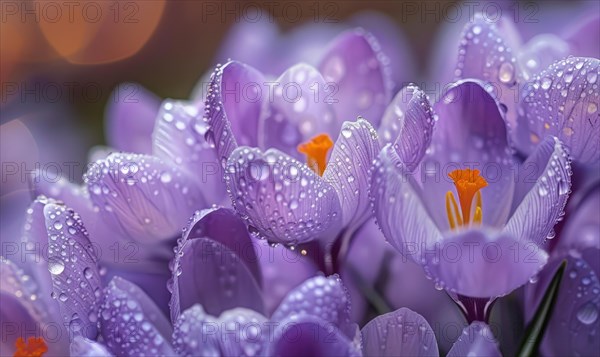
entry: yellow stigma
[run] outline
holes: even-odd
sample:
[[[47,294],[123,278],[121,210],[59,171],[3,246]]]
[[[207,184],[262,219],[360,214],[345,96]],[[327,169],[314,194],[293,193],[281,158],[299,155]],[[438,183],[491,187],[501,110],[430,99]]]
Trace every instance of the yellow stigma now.
[[[463,169],[458,169],[449,173],[449,177],[453,180],[458,196],[461,212],[459,212],[457,203],[452,192],[448,191],[446,195],[446,208],[449,224],[451,229],[464,225],[468,225],[470,221],[472,203],[474,198],[476,199],[475,208],[472,222],[480,224],[482,221],[482,200],[480,190],[488,185],[487,181],[481,176],[479,170]]]
[[[319,134],[311,139],[311,140],[305,143],[298,145],[297,150],[301,153],[305,154],[307,158],[307,164],[313,171],[322,176],[325,170],[327,163],[327,156],[328,152],[333,146],[333,140],[326,134]]]

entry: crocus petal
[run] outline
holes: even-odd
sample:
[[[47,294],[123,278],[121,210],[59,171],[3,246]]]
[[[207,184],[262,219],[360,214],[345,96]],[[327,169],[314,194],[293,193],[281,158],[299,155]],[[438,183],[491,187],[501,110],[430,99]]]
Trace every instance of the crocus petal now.
[[[192,178],[175,166],[170,165],[155,157],[143,155],[115,153],[109,156],[106,160],[98,161],[91,166],[84,178],[93,202],[98,208],[106,223],[119,228],[132,239],[139,241],[152,242],[173,238],[185,224],[185,220],[197,209],[205,205],[202,193]]]
[[[565,58],[569,55],[569,44],[556,35],[550,34],[540,34],[529,40],[520,50],[518,55],[518,59],[520,67],[523,71],[523,79],[529,80],[556,61]]]
[[[212,356],[216,355],[229,356],[257,356],[262,355],[262,350],[269,337],[269,328],[267,320],[264,316],[254,311],[242,308],[237,308],[223,312],[218,318],[206,314],[200,304],[196,304],[182,313],[175,324],[173,337],[175,351],[182,356]]]
[[[99,343],[80,336],[76,336],[71,343],[70,348],[70,356],[93,357],[112,357],[113,355],[108,351],[106,347]]]
[[[597,86],[600,67],[600,60],[592,58],[569,58],[555,63],[540,74],[527,87],[527,93],[523,99],[521,108],[516,139],[521,150],[530,153],[537,143],[547,136],[556,136],[569,147],[571,156],[577,161],[587,164],[600,164],[600,123],[599,125],[600,96]]]
[[[263,312],[263,305],[260,292],[261,274],[252,240],[241,218],[231,209],[214,208],[196,212],[191,218],[178,245],[173,265],[174,274],[171,287],[172,295],[170,304],[171,320],[175,322],[182,311],[200,301],[209,313],[217,316],[225,310],[239,306],[249,307]],[[226,278],[221,277],[223,271],[227,271],[230,276]],[[211,290],[211,295],[205,292]],[[215,270],[214,274],[207,273]]]
[[[27,186],[28,182],[24,170],[33,170],[38,160],[38,150],[36,142],[29,129],[19,120],[13,120],[0,126],[0,159],[3,175],[1,191],[0,191],[3,196],[8,194],[17,190],[28,190]]]
[[[214,151],[204,138],[207,127],[206,123],[201,119],[202,115],[198,110],[197,106],[181,101],[166,100],[162,104],[154,131],[152,135],[154,155],[166,161],[182,167],[190,175],[196,176],[202,187],[204,196],[211,202],[221,202],[225,197],[225,186],[222,179],[219,162]]]
[[[556,247],[567,250],[573,248],[580,250],[590,247],[594,247],[600,250],[600,215],[597,214],[600,212],[600,185],[597,185],[594,189],[590,191],[576,207],[574,212],[570,214],[561,233]]]
[[[327,278],[323,276],[317,276],[306,281],[301,285],[289,293],[271,317],[271,321],[276,322],[284,321],[286,318],[294,316],[297,317],[308,315],[317,316],[321,318],[324,322],[333,324],[336,328],[340,330],[352,340],[355,334],[355,326],[350,320],[350,301],[347,291],[339,277],[333,276]]]
[[[391,97],[391,87],[390,72],[385,64],[387,60],[375,38],[370,34],[361,29],[357,29],[342,33],[331,44],[329,49],[322,59],[318,67],[328,84],[332,86],[331,98],[336,100],[336,114],[338,129],[344,121],[352,120],[360,116],[367,118],[376,128]]]
[[[307,256],[301,255],[298,251],[294,251],[282,245],[272,246],[263,240],[254,239],[253,241],[260,265],[260,269],[262,274],[263,296],[267,317],[271,315],[290,291],[301,285],[304,281],[317,275],[318,269],[312,260]],[[289,268],[293,266],[293,270]]]
[[[441,234],[423,204],[419,189],[411,175],[402,168],[402,163],[396,152],[390,144],[383,148],[375,165],[371,190],[374,211],[377,222],[388,242],[404,255],[420,262],[421,250],[441,239]]]
[[[426,270],[435,281],[437,285],[461,295],[479,298],[495,297],[504,295],[524,284],[542,268],[547,260],[548,254],[534,243],[525,240],[521,240],[509,234],[471,228],[467,230],[452,234],[439,243],[429,248],[428,252],[425,256],[426,262]]]
[[[367,120],[360,118],[355,122],[344,122],[340,134],[336,142],[327,167],[323,175],[323,180],[330,183],[336,191],[342,205],[343,225],[347,226],[351,222],[358,227],[370,213],[368,190],[370,182],[370,175],[373,162],[380,150],[377,133]]]
[[[591,16],[587,19],[582,21],[573,21],[574,25],[570,28],[566,29],[564,38],[566,39],[570,46],[571,55],[599,58],[600,56],[600,15],[598,15],[598,4],[595,4],[595,9],[591,8],[589,12]]]
[[[424,91],[412,84],[403,88],[394,98],[391,104],[387,107],[380,126],[378,130],[379,137],[381,144],[393,143],[395,149],[400,157],[406,168],[410,171],[414,170],[421,161],[431,141],[435,121],[433,109]]]
[[[378,316],[365,325],[361,331],[363,339],[363,354],[366,356],[439,356],[438,348],[434,333],[427,321],[419,314],[407,308],[400,308],[398,310]]]
[[[340,356],[355,357],[361,355],[360,351],[356,346],[353,341],[349,339],[332,324],[324,321],[315,316],[307,315],[303,315],[299,317],[293,316],[280,322],[274,333],[273,339],[270,345],[267,355],[280,357],[305,356],[323,357],[330,356]]]
[[[175,355],[169,343],[172,331],[168,321],[152,301],[143,291],[133,284],[121,278],[115,276],[104,290],[105,298],[101,306],[101,311],[100,315],[102,336],[108,348],[118,356],[163,355]]]
[[[504,228],[504,231],[520,240],[533,242],[539,245],[543,243],[562,214],[570,192],[571,180],[571,169],[566,149],[558,139],[553,137],[548,137],[536,149],[520,168],[519,179],[513,203],[515,207],[514,212]]]
[[[510,211],[514,186],[514,168],[508,141],[506,125],[500,104],[487,92],[482,82],[473,80],[464,80],[456,83],[446,92],[442,100],[435,105],[435,110],[439,117],[432,139],[432,145],[422,168],[428,176],[431,164],[436,165],[437,176],[433,177],[425,176],[423,184],[425,197],[433,216],[440,227],[448,227],[446,212],[444,208],[445,196],[448,191],[455,192],[454,186],[447,175],[452,169],[468,168],[480,170],[481,174],[489,185],[481,190],[483,206],[483,222],[490,225],[499,226],[505,223]]]
[[[260,149],[240,147],[233,152],[228,161],[228,166],[225,178],[234,208],[247,222],[251,229],[257,232],[270,241],[290,245],[302,243],[319,238],[328,239],[337,233],[340,227],[342,212],[335,189],[305,165],[275,149],[270,149],[263,153]]]
[[[492,332],[487,324],[477,321],[472,323],[464,329],[461,335],[453,345],[446,357],[478,356],[485,357],[502,357]]]
[[[455,74],[458,79],[473,78],[491,83],[495,98],[504,105],[508,123],[514,124],[516,122],[517,96],[516,92],[520,87],[516,84],[522,80],[522,75],[514,54],[506,35],[492,22],[487,20],[485,14],[476,14],[473,20],[465,26],[459,50],[457,69]]]
[[[261,147],[274,148],[287,153],[297,159],[302,159],[301,155],[296,148],[301,143],[320,133],[332,133],[336,128],[331,95],[327,92],[329,88],[321,74],[312,66],[305,64],[299,64],[290,68],[273,83],[274,88],[269,95],[269,105],[261,120],[262,134],[260,141]]]
[[[47,262],[53,285],[53,292],[58,300],[64,324],[69,328],[70,333],[76,336],[81,335],[88,338],[95,338],[97,334],[97,329],[96,325],[101,294],[101,284],[98,269],[98,261],[94,248],[91,244],[86,230],[79,215],[71,209],[59,204],[49,203],[44,208],[45,224],[47,228],[48,257]]]
[[[246,307],[260,312],[264,310],[260,288],[249,269],[239,256],[224,245],[208,238],[195,238],[184,242],[179,246],[176,260],[173,268],[174,272],[172,285],[171,312],[171,320],[175,322],[181,312],[197,303],[201,304],[208,313],[214,316],[218,316],[224,311],[237,307]]]
[[[152,144],[150,139],[155,124],[155,120],[160,106],[160,99],[137,83],[126,83],[118,86],[113,92],[109,101],[106,113],[106,135],[109,145],[121,151],[133,152],[144,154],[150,154],[152,149]]]
[[[214,145],[219,161],[223,164],[235,148],[239,145],[257,146],[257,142],[260,113],[264,97],[263,86],[265,80],[261,73],[249,66],[238,62],[229,62],[224,65],[217,67],[211,77],[205,105],[205,119],[208,126],[205,133],[205,137],[209,144]],[[203,125],[199,123],[195,125]]]
[[[569,254],[556,255],[539,275],[539,280],[534,284],[528,285],[526,291],[526,311],[529,319],[533,315],[559,265],[566,259],[567,266],[559,288],[555,308],[549,321],[540,349],[542,354],[555,356],[572,355],[590,356],[595,355],[600,348],[600,341],[595,336],[600,326],[600,320],[598,316],[600,309],[600,299],[598,295],[600,288],[600,250],[596,248],[588,248],[580,252],[572,250]]]

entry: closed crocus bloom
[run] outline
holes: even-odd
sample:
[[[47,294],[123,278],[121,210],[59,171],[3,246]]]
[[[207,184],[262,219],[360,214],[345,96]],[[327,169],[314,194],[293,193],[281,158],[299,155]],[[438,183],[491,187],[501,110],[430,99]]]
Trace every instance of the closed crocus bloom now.
[[[381,152],[373,174],[372,195],[376,218],[387,240],[399,251],[421,265],[439,288],[444,288],[457,298],[466,311],[468,320],[483,320],[488,299],[506,294],[525,283],[543,267],[548,257],[541,247],[563,210],[570,188],[570,166],[567,151],[557,138],[549,137],[541,143],[523,165],[514,162],[508,144],[507,131],[502,109],[481,83],[472,79],[455,83],[434,107],[439,117],[430,143],[425,141],[416,160],[405,163],[400,145],[387,145]],[[433,114],[425,112],[420,118],[420,123],[429,123]],[[533,176],[525,176],[530,170],[535,167]]]
[[[2,281],[0,285],[2,300],[1,309],[3,337],[0,345],[1,355],[34,356],[63,356],[68,355],[70,340],[76,337],[95,339],[98,333],[97,326],[99,305],[102,298],[102,286],[98,266],[98,259],[79,214],[57,201],[40,196],[31,205],[27,211],[23,245],[28,253],[14,259],[26,259],[25,270],[18,268],[12,261],[2,258],[0,262]]]
[[[343,33],[332,42],[322,59],[318,69],[306,64],[299,64],[290,68],[274,82],[269,82],[263,74],[249,66],[236,62],[230,62],[218,68],[212,76],[205,107],[206,138],[214,147],[220,162],[233,206],[254,232],[272,242],[293,246],[318,239],[325,242],[330,241],[346,230],[352,232],[370,216],[367,193],[369,169],[380,146],[375,128],[381,120],[390,95],[390,81],[375,39],[363,31],[355,30]],[[362,114],[371,120],[359,119],[354,122],[348,121]],[[291,100],[288,87],[294,87],[297,91]],[[275,83],[271,93],[264,83]]]

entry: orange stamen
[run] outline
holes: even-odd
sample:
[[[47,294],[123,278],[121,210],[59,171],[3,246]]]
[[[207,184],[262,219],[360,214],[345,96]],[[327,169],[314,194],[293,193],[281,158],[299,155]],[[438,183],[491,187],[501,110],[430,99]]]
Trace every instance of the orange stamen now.
[[[449,177],[453,180],[457,191],[462,213],[463,224],[466,225],[470,222],[471,210],[473,199],[480,190],[488,185],[487,181],[481,176],[479,170],[463,169],[458,169],[449,173]],[[481,222],[481,212],[475,212],[475,221]],[[481,211],[481,199],[479,194],[478,196],[478,201],[476,205]]]
[[[29,337],[26,343],[23,338],[19,337],[16,341],[15,346],[16,346],[16,350],[13,357],[40,357],[49,350],[43,338],[39,337]]]
[[[307,164],[313,171],[322,176],[325,170],[327,163],[327,154],[334,144],[331,138],[326,134],[319,134],[311,139],[311,140],[305,143],[298,145],[297,150],[301,153],[305,154],[307,158]]]

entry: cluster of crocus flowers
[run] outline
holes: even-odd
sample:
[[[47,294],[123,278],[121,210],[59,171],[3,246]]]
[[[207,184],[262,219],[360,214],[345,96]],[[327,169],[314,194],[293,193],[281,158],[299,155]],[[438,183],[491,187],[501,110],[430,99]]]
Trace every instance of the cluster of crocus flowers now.
[[[345,254],[359,234],[372,235],[368,225],[374,220],[393,249],[420,266],[438,290],[445,290],[461,309],[467,324],[449,349],[448,356],[501,355],[489,321],[493,301],[528,283],[525,303],[527,317],[531,316],[561,259],[570,263],[557,300],[564,307],[550,323],[542,347],[547,354],[576,352],[584,354],[597,350],[598,339],[591,336],[557,338],[566,323],[576,331],[597,331],[599,305],[598,236],[599,99],[597,83],[599,59],[586,57],[562,58],[562,51],[543,52],[533,66],[534,46],[516,47],[509,22],[497,27],[479,15],[463,29],[455,81],[435,103],[415,84],[405,86],[394,96],[390,63],[377,40],[362,28],[343,32],[320,51],[315,64],[292,64],[274,83],[266,65],[259,70],[234,58],[213,70],[207,92],[187,100],[159,100],[145,91],[140,102],[111,106],[107,126],[110,148],[95,151],[82,186],[64,182],[54,185],[36,180],[35,193],[40,194],[27,210],[23,241],[33,252],[22,267],[1,258],[2,323],[17,322],[26,328],[22,336],[1,341],[2,355],[179,356],[264,356],[310,355],[319,356],[437,356],[440,352],[434,331],[422,315],[404,307],[375,317],[361,327],[352,318],[351,296],[346,286],[359,285],[344,275]],[[113,243],[134,242],[142,248],[136,265],[113,262],[97,254],[110,251]],[[48,339],[43,332],[58,321],[60,338]],[[273,261],[261,255],[282,252],[294,258]],[[524,95],[509,99],[518,84],[526,87]],[[352,267],[367,270],[371,262],[360,262]],[[554,248],[547,242],[558,234],[561,238]],[[289,87],[294,87],[298,95],[290,98]],[[566,208],[568,220],[559,226]]]

